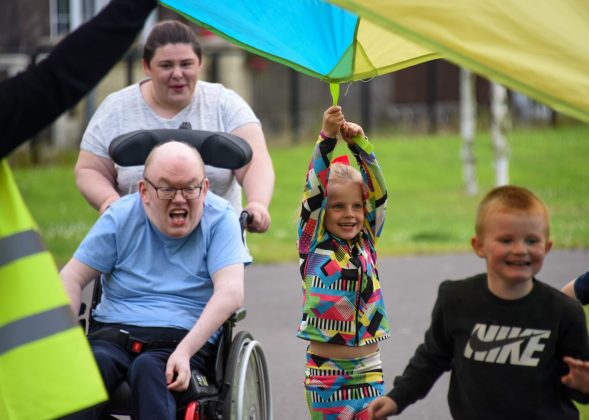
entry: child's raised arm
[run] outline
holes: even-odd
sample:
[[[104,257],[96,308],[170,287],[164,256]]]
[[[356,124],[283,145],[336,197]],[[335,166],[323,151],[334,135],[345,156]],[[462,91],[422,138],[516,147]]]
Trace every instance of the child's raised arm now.
[[[341,127],[340,131],[343,138],[356,157],[364,181],[366,195],[365,206],[367,215],[366,220],[368,231],[372,241],[375,245],[382,230],[386,212],[387,192],[382,171],[373,152],[373,147],[367,139],[361,126],[352,122],[345,121]]]
[[[329,171],[331,158],[337,142],[336,137],[340,130],[341,126],[345,121],[341,106],[331,106],[323,114],[323,123],[321,133],[315,147],[307,173],[298,229],[298,237],[297,246],[300,254],[305,255],[314,247],[323,234],[322,216],[327,189],[327,179]]]

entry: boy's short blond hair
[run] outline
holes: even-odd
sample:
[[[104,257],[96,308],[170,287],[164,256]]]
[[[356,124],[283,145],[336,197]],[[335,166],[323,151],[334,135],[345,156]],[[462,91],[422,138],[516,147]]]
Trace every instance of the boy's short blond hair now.
[[[489,192],[485,196],[480,203],[477,210],[475,227],[476,235],[480,237],[484,232],[483,226],[486,217],[490,212],[497,211],[505,211],[522,212],[530,214],[540,214],[544,216],[546,220],[546,237],[549,238],[550,228],[549,214],[545,205],[542,200],[529,190],[525,188],[511,185],[495,187]]]

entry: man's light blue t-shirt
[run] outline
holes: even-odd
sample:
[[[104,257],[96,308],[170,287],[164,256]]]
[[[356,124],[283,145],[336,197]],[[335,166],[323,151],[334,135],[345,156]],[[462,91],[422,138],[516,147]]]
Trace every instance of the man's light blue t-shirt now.
[[[83,263],[107,275],[103,277],[103,292],[101,301],[93,313],[97,321],[108,323],[120,323],[139,326],[180,328],[190,330],[198,319],[213,293],[212,274],[227,266],[240,263],[249,264],[253,260],[243,244],[239,222],[230,203],[208,191],[200,224],[192,233],[182,238],[167,237],[157,230],[149,221],[138,193],[125,196],[116,202],[103,214],[84,239],[73,256]]]

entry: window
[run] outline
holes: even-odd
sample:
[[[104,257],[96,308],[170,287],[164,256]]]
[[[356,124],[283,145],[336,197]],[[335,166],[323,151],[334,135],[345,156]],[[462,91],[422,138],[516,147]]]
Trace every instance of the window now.
[[[60,38],[70,32],[78,26],[92,17],[100,7],[108,3],[103,0],[50,0],[50,34],[51,38]]]
[[[69,19],[70,15],[69,0],[52,0],[50,6],[50,10],[51,38],[58,38],[70,31],[70,23]]]

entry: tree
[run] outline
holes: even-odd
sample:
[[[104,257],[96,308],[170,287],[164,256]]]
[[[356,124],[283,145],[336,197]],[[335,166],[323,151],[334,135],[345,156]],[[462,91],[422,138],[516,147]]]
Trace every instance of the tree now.
[[[493,82],[491,84],[491,138],[495,154],[494,166],[495,168],[495,182],[496,186],[505,185],[509,183],[509,157],[510,151],[506,135],[509,123],[508,116],[507,89],[503,86]]]
[[[463,175],[467,194],[474,195],[478,192],[478,185],[476,179],[476,158],[474,152],[474,143],[476,128],[476,118],[477,108],[475,82],[475,76],[468,70],[462,68],[460,74],[460,129],[462,140],[461,156],[463,163]],[[509,125],[509,120],[508,116],[509,110],[507,99],[507,89],[503,86],[491,81],[491,101],[490,105],[491,115],[491,139],[494,151],[495,186],[505,185],[509,183],[509,157],[510,151],[507,139],[507,133]]]
[[[475,89],[475,76],[468,70],[461,68],[460,75],[460,130],[463,141],[462,145],[461,156],[463,163],[463,175],[467,194],[474,195],[478,192],[478,185],[476,179],[476,159],[473,151],[476,128],[476,113],[477,107]]]

